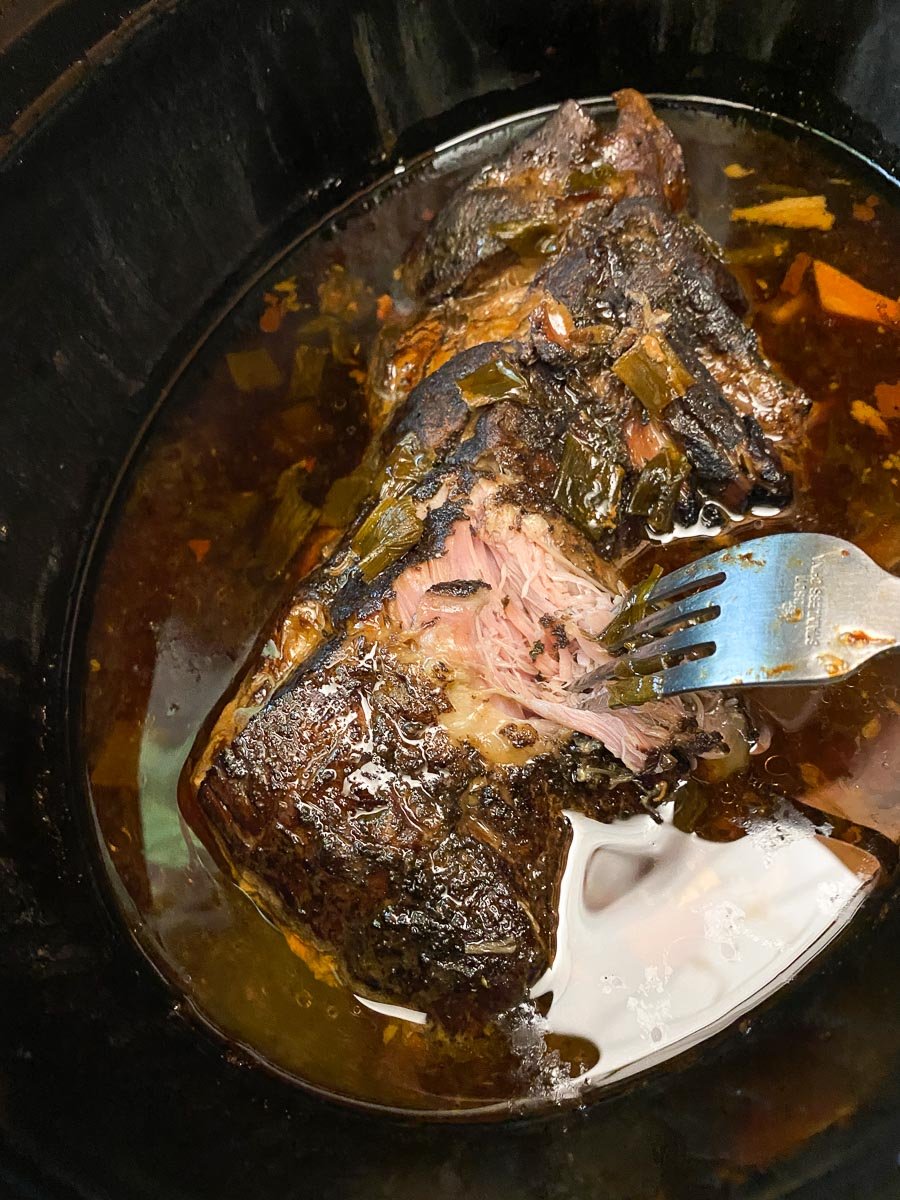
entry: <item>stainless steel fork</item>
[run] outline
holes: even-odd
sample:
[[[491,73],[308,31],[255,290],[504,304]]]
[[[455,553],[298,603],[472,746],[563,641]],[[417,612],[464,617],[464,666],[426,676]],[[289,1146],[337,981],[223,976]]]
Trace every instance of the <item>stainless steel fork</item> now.
[[[608,646],[613,653],[622,652],[615,675],[643,679],[640,699],[706,689],[726,689],[774,684],[815,684],[844,678],[872,657],[900,644],[900,580],[886,572],[853,544],[829,535],[797,532],[765,536],[707,556],[660,579],[649,593],[646,615],[622,629]]]

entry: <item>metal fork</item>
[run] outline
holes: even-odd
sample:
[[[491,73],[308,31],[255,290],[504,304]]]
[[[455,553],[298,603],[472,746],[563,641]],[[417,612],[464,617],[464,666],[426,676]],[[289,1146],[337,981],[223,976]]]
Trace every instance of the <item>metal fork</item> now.
[[[900,641],[900,580],[885,571],[851,543],[829,535],[797,532],[765,536],[704,557],[660,579],[649,594],[649,613],[624,630],[609,648],[613,653],[624,651],[616,675],[653,675],[652,695],[663,696],[704,689],[725,689],[774,684],[815,684],[844,678],[872,657],[895,647]],[[591,683],[587,676],[578,687]]]

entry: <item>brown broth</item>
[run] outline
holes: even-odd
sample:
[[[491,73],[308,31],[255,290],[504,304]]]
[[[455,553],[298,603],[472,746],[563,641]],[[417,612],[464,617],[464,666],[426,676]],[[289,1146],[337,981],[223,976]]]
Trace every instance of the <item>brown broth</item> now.
[[[365,1009],[349,991],[318,978],[213,862],[178,814],[177,778],[196,733],[236,674],[270,611],[291,583],[283,571],[290,537],[270,535],[280,475],[303,461],[305,497],[320,506],[332,482],[352,470],[366,443],[361,382],[366,350],[378,329],[377,296],[400,295],[393,272],[408,243],[462,175],[529,127],[527,118],[465,140],[372,191],[290,249],[263,282],[255,282],[177,382],[132,470],[99,573],[88,640],[84,738],[94,812],[105,862],[131,929],[197,1016],[276,1069],[330,1093],[399,1109],[467,1110],[543,1096],[546,1072],[592,1062],[594,1047],[570,1037],[523,1048],[497,1029],[475,1041],[450,1043],[437,1032]],[[664,113],[684,146],[696,212],[705,229],[736,255],[766,353],[815,401],[798,475],[804,482],[790,512],[746,520],[719,538],[682,537],[663,546],[647,544],[624,567],[637,580],[655,560],[668,569],[719,544],[785,528],[817,529],[852,539],[889,570],[900,568],[900,418],[879,432],[853,418],[853,401],[873,404],[876,384],[900,382],[900,337],[895,330],[824,316],[811,296],[784,322],[779,289],[789,263],[802,250],[895,297],[898,290],[900,215],[893,186],[851,155],[785,126],[776,134],[748,114],[676,107]],[[701,786],[680,810],[682,826],[708,839],[728,842],[780,801],[802,802],[836,781],[850,795],[860,779],[868,793],[894,794],[900,757],[900,668],[884,657],[842,684],[812,692],[758,696],[754,703],[777,711],[771,746],[737,781]],[[837,221],[829,233],[730,222],[729,209],[793,193],[823,193]],[[342,300],[339,323],[314,322],[330,302],[316,290],[350,280],[366,285],[349,316]],[[833,819],[836,836],[886,855],[888,843],[850,820]],[[226,356],[264,350],[265,358],[234,360],[257,371],[255,386],[240,390]],[[284,309],[278,330],[260,330],[267,294]],[[853,210],[874,193],[879,201],[868,221]],[[735,180],[722,169],[735,161],[753,172]],[[295,362],[300,343],[314,350]]]

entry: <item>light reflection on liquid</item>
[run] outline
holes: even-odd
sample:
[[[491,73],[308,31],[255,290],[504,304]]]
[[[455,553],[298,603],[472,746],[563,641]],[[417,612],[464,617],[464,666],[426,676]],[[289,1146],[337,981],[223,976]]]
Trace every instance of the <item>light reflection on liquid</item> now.
[[[648,815],[606,825],[568,811],[573,837],[561,889],[557,947],[554,963],[532,990],[534,999],[553,993],[545,1024],[549,1033],[582,1037],[597,1046],[600,1060],[573,1084],[579,1087],[624,1078],[679,1053],[730,1024],[798,972],[836,936],[854,914],[878,871],[877,861],[864,851],[820,837],[804,819],[793,812],[759,826],[747,837],[728,843],[709,842],[674,828],[671,802],[660,810],[660,824]]]

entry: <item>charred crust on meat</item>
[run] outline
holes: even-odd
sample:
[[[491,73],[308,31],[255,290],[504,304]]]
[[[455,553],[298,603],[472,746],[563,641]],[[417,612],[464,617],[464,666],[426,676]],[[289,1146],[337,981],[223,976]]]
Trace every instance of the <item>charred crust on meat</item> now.
[[[481,579],[458,579],[456,580],[439,582],[432,585],[427,589],[427,594],[460,598],[471,596],[485,590],[491,591],[491,585]]]

